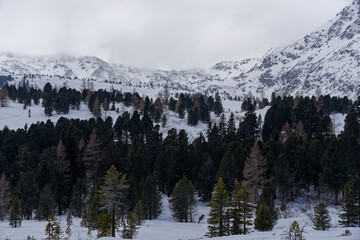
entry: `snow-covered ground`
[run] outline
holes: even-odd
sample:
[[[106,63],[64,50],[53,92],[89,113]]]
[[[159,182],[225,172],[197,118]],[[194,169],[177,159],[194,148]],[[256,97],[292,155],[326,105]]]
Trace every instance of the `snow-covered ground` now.
[[[213,239],[230,240],[240,239],[249,240],[266,240],[281,239],[283,233],[288,229],[292,222],[296,220],[301,226],[306,225],[305,230],[305,235],[308,240],[326,240],[339,239],[339,236],[347,229],[351,230],[352,235],[348,237],[340,237],[340,239],[353,240],[360,240],[360,228],[345,228],[339,227],[337,215],[340,209],[333,207],[329,209],[332,219],[333,228],[327,231],[316,231],[311,227],[313,226],[307,215],[301,210],[303,206],[299,203],[294,203],[292,207],[292,217],[279,220],[273,230],[269,232],[261,232],[254,230],[248,235],[241,235],[222,237]],[[205,218],[199,223],[179,223],[174,221],[171,216],[166,198],[164,198],[164,210],[158,220],[147,220],[141,227],[137,239],[142,240],[183,240],[206,239],[205,235],[207,231],[207,224],[206,220],[208,217],[209,207],[202,203],[198,203],[197,213],[196,221],[201,214],[205,214]],[[46,222],[41,222],[34,220],[28,221],[24,220],[21,228],[13,228],[8,225],[8,222],[0,222],[0,239],[23,240],[29,235],[40,239],[46,237],[44,233]],[[71,227],[72,231],[71,239],[89,239],[87,235],[87,229],[80,226],[80,219],[75,218]],[[58,217],[64,230],[65,229],[66,219],[66,215]],[[92,232],[92,237],[96,238],[96,232]],[[122,239],[119,235],[115,239]]]

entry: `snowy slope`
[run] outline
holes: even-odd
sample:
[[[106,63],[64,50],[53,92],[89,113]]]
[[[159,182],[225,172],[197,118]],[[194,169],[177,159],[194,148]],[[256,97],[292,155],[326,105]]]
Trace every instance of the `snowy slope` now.
[[[332,207],[329,210],[332,220],[333,228],[327,231],[316,231],[312,229],[312,224],[307,215],[301,209],[302,203],[295,203],[293,207],[292,216],[288,218],[279,219],[273,230],[268,232],[260,232],[252,229],[251,233],[247,235],[237,235],[210,239],[233,240],[237,239],[252,240],[266,240],[281,239],[282,235],[289,227],[294,220],[298,221],[301,226],[306,225],[305,231],[306,231],[305,237],[309,240],[332,240],[339,239],[339,236],[347,229],[351,230],[352,235],[348,237],[343,238],[347,240],[356,240],[360,239],[360,228],[342,228],[338,226],[338,217],[339,209]],[[147,220],[141,227],[138,235],[136,239],[143,240],[182,240],[209,239],[203,236],[208,232],[206,220],[208,217],[209,207],[202,203],[199,203],[197,208],[198,216],[203,213],[206,217],[199,223],[182,223],[176,222],[172,219],[168,204],[167,198],[164,197],[164,209],[159,219],[153,220]],[[34,220],[23,221],[21,228],[11,228],[7,222],[0,222],[0,239],[23,240],[28,234],[39,239],[46,237],[44,233],[46,222],[41,222]],[[72,235],[70,239],[90,239],[87,235],[87,229],[80,226],[80,219],[75,218],[71,227],[72,231]],[[62,229],[66,229],[66,216],[59,216]],[[96,231],[93,231],[91,240],[96,238]],[[119,235],[115,239],[122,239]],[[104,239],[113,239],[115,238],[101,238]]]
[[[0,75],[14,75],[20,77],[25,74],[34,74],[52,76],[59,76],[75,79],[93,79],[99,82],[108,82],[120,84],[124,86],[135,86],[139,87],[160,86],[167,82],[170,87],[179,91],[213,94],[219,92],[223,97],[232,96],[243,96],[250,92],[256,96],[269,96],[274,91],[278,94],[286,93],[291,94],[313,95],[318,88],[321,93],[342,96],[346,95],[354,99],[360,92],[360,0],[355,0],[352,4],[346,7],[332,19],[318,29],[289,45],[272,49],[259,59],[247,59],[240,61],[226,61],[218,63],[208,69],[194,69],[178,71],[168,71],[137,68],[123,65],[108,63],[96,57],[72,57],[68,56],[56,57],[33,57],[8,54],[0,54]]]

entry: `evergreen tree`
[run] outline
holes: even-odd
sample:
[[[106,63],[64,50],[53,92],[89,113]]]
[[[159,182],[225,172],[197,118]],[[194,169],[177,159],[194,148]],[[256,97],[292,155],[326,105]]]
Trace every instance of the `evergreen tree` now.
[[[214,111],[217,116],[219,116],[222,112],[223,114],[223,108],[220,96],[218,96],[217,95],[216,100],[214,104]]]
[[[62,239],[62,231],[60,227],[60,223],[58,222],[57,218],[53,217],[55,216],[51,214],[48,217],[48,222],[45,229],[45,233],[47,237],[46,240],[58,240]]]
[[[111,215],[107,212],[104,213],[97,216],[97,221],[96,228],[98,232],[97,234],[97,238],[106,237],[107,237],[111,236],[113,227],[112,224],[112,219]]]
[[[254,228],[260,231],[269,231],[273,229],[273,222],[268,206],[265,204],[261,204],[256,208],[258,208],[254,222]]]
[[[31,219],[33,214],[33,210],[37,207],[39,199],[38,200],[39,194],[39,188],[35,176],[31,170],[31,172],[29,171],[22,175],[15,189],[15,194],[21,201],[23,212],[25,219],[29,220]]]
[[[20,200],[16,197],[14,197],[11,204],[10,211],[9,225],[15,228],[20,227],[23,218],[22,213],[21,204]]]
[[[142,225],[142,222],[143,224],[145,218],[144,213],[143,202],[142,204],[141,198],[136,204],[135,209],[135,213],[137,220],[137,225]]]
[[[38,207],[36,213],[36,217],[38,220],[47,219],[49,216],[54,214],[55,212],[56,203],[55,202],[53,193],[49,184],[46,184],[42,191],[41,190],[40,197]]]
[[[86,227],[90,230],[89,231],[95,230],[97,227],[98,220],[98,216],[101,214],[101,210],[99,210],[103,207],[102,204],[102,198],[100,194],[95,193],[96,191],[94,190],[91,194],[88,203],[88,207],[85,215],[83,219],[83,225],[88,226]]]
[[[259,206],[264,205],[266,205],[268,208],[271,216],[272,224],[273,225],[274,225],[278,218],[278,214],[274,204],[275,198],[275,191],[270,188],[268,186],[264,188],[260,196],[257,207],[256,212],[256,214],[259,210]]]
[[[340,224],[345,227],[349,227],[356,226],[357,224],[357,220],[358,214],[355,201],[355,197],[353,192],[349,184],[347,183],[346,183],[343,190],[344,194],[341,205],[342,207],[342,212],[339,216],[340,220],[339,221]]]
[[[137,222],[136,215],[134,212],[130,212],[126,220],[126,222],[123,222],[123,228],[122,235],[124,239],[131,239],[135,238],[138,232]]]
[[[77,217],[83,217],[85,211],[86,199],[86,188],[84,185],[82,180],[78,180],[73,187],[72,195],[71,197],[70,206],[72,210],[72,214]]]
[[[0,180],[0,220],[3,221],[4,221],[8,214],[11,201],[11,194],[10,185],[6,178],[4,173],[2,173]]]
[[[183,221],[188,222],[188,221],[193,222],[193,217],[195,213],[196,209],[195,190],[194,186],[192,185],[191,181],[184,177],[183,179],[179,180],[172,192],[169,202],[170,210],[171,208],[173,218],[178,221],[183,222]]]
[[[321,202],[315,206],[314,209],[314,217],[311,219],[314,225],[314,229],[316,230],[320,230],[324,231],[330,228],[331,228],[331,217],[330,217],[326,203],[322,202]]]
[[[111,216],[111,233],[112,237],[115,237],[116,223],[116,218],[119,214],[123,214],[122,210],[123,211],[125,203],[125,195],[124,190],[129,187],[125,184],[126,180],[125,178],[126,176],[119,173],[113,164],[104,177],[104,184],[99,192],[103,199],[104,208],[107,209]]]
[[[218,237],[226,235],[227,231],[226,224],[227,215],[226,217],[226,210],[229,204],[229,198],[227,193],[225,184],[224,183],[222,178],[219,178],[210,202],[209,204],[210,206],[210,211],[208,221],[207,219],[208,225],[208,231],[209,229],[208,236],[211,237]]]
[[[247,234],[249,231],[249,226],[253,226],[252,225],[253,208],[251,204],[251,196],[247,188],[247,185],[245,181],[239,182],[235,179],[233,194],[231,204],[231,210],[232,224],[231,233],[235,235],[238,234]]]
[[[147,219],[155,219],[161,214],[162,208],[162,197],[156,185],[155,180],[150,174],[147,178],[143,188],[142,193],[141,199],[144,207],[145,217]]]

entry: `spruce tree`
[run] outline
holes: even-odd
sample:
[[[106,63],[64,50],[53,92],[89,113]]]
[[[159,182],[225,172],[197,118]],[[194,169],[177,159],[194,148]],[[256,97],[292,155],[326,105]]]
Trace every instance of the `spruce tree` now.
[[[274,225],[278,218],[278,213],[274,203],[275,199],[275,191],[270,188],[268,186],[264,188],[260,196],[256,210],[256,213],[259,209],[259,206],[264,205],[265,205],[268,207],[272,220],[272,224]]]
[[[16,197],[14,197],[14,199],[12,201],[10,211],[9,225],[15,228],[20,227],[23,218],[21,204],[20,200]]]
[[[347,183],[346,182],[343,192],[344,190],[344,195],[343,197],[341,207],[342,205],[342,213],[338,215],[340,219],[339,222],[342,226],[347,227],[352,227],[357,225],[357,220],[358,214],[355,202],[355,197],[353,192],[349,184]]]
[[[210,206],[210,211],[208,221],[207,219],[208,225],[208,230],[209,230],[207,234],[209,237],[218,237],[226,235],[227,231],[226,226],[226,221],[227,217],[226,214],[226,210],[229,205],[229,199],[225,184],[224,183],[222,178],[220,177],[216,186],[210,202],[209,204]]]
[[[233,193],[231,205],[232,227],[231,234],[247,234],[249,230],[249,226],[252,226],[252,218],[254,209],[251,203],[251,195],[248,190],[246,181],[238,182],[236,178],[235,180]]]
[[[99,192],[103,199],[104,208],[107,209],[111,216],[111,233],[112,237],[115,237],[116,223],[117,216],[122,213],[125,203],[125,191],[128,187],[125,182],[126,182],[126,175],[123,175],[117,171],[116,166],[112,165],[104,177],[104,184]]]
[[[82,180],[78,180],[73,187],[72,195],[71,198],[70,202],[70,206],[72,210],[72,214],[77,217],[81,217],[80,218],[84,216],[86,201],[86,188],[84,185]]]
[[[11,200],[11,194],[10,185],[6,178],[4,173],[2,173],[0,180],[0,220],[3,221],[4,221],[8,214]]]
[[[36,213],[36,217],[38,220],[47,219],[49,215],[53,215],[55,212],[56,203],[55,202],[53,193],[49,184],[46,184],[42,191],[41,190],[40,197],[38,207]]]
[[[254,221],[254,228],[260,231],[269,231],[273,229],[273,222],[268,206],[265,204],[261,204],[259,205],[258,206],[258,211],[257,209],[256,217]]]
[[[314,217],[311,219],[314,225],[314,229],[316,230],[320,230],[324,231],[330,228],[331,228],[331,217],[330,217],[326,203],[322,202],[319,203],[319,204],[314,207]]]
[[[142,194],[141,198],[143,205],[146,219],[155,219],[161,214],[162,210],[162,197],[156,185],[155,180],[150,174],[147,178],[142,191]]]
[[[139,225],[139,226],[143,224],[145,218],[144,214],[144,210],[143,205],[141,199],[136,203],[135,209],[135,213],[137,220],[137,225]]]
[[[174,189],[169,200],[169,205],[172,213],[173,218],[178,221],[183,222],[183,221],[188,222],[188,221],[193,222],[193,217],[195,213],[196,209],[195,189],[190,180],[185,177],[183,179],[179,180]]]

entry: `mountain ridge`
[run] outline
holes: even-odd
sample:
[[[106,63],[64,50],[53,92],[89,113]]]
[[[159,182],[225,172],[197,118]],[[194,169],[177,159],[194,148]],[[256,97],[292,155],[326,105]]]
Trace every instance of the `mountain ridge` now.
[[[243,96],[249,94],[260,97],[264,96],[269,97],[273,91],[278,94],[305,95],[313,95],[317,92],[333,95],[346,96],[354,98],[360,95],[360,37],[360,0],[354,0],[351,5],[347,6],[332,19],[311,33],[296,41],[283,47],[272,48],[260,58],[246,59],[238,61],[222,61],[209,68],[201,69],[177,70],[159,70],[131,67],[126,65],[109,63],[97,57],[88,56],[80,57],[65,56],[59,57],[29,57],[0,54],[0,74],[9,74],[13,75],[30,74],[53,75],[82,79],[93,79],[97,81],[137,85],[161,85],[168,83],[172,88],[192,92],[211,93],[218,92],[226,97]]]

